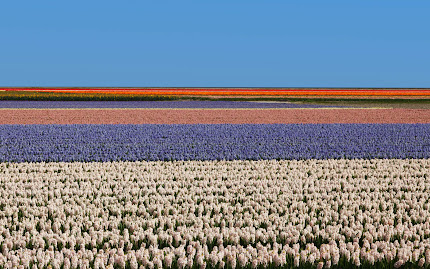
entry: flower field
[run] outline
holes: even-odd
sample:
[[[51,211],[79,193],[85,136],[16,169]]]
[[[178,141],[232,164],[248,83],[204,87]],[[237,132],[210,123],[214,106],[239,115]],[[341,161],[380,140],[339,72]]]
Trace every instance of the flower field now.
[[[342,107],[328,107],[287,103],[211,101],[106,102],[60,102],[0,101],[0,268],[228,268],[430,268],[430,109],[362,109]]]
[[[2,248],[1,263],[12,266],[36,264],[40,266],[50,265],[55,268],[86,267],[103,268],[109,264],[122,267],[220,267],[317,266],[334,266],[341,267],[381,265],[391,266],[410,265],[428,265],[430,261],[430,162],[424,159],[408,160],[371,160],[235,161],[138,162],[70,163],[23,163],[1,164],[0,171],[3,179],[1,192]]]
[[[163,109],[189,108],[208,109],[239,109],[243,108],[247,109],[276,108],[312,108],[335,107],[340,107],[338,106],[328,106],[308,104],[302,104],[283,102],[253,102],[217,101],[159,101],[155,102],[151,101],[112,101],[108,102],[102,101],[0,101],[0,108],[31,108],[48,109],[59,108],[57,109],[76,108],[80,109],[85,108],[141,108],[154,109],[158,108]]]
[[[165,125],[0,125],[0,136],[2,140],[0,147],[0,162],[69,162],[82,161],[86,162],[133,161],[211,160],[312,159],[336,159],[407,158],[430,158],[430,124],[352,124],[348,125],[338,124],[319,124],[315,125],[293,124],[261,125],[255,124],[233,125],[229,124]]]
[[[225,108],[191,109],[182,108],[176,109],[170,109],[154,108],[150,109],[122,108],[111,108],[53,109],[22,108],[18,109],[6,108],[1,110],[0,124],[301,124],[359,123],[389,123],[393,124],[400,123],[412,124],[421,123],[430,123],[430,109],[390,109],[368,108],[364,109],[330,108],[257,108],[248,109],[244,108],[229,109]]]
[[[399,89],[395,88],[391,89],[365,89],[319,88],[0,88],[0,91],[6,91],[13,92],[19,91],[24,92],[28,91],[41,92],[64,93],[73,93],[92,94],[96,93],[113,94],[148,95],[192,95],[196,96],[201,95],[224,96],[297,96],[386,96],[430,96],[430,89]]]

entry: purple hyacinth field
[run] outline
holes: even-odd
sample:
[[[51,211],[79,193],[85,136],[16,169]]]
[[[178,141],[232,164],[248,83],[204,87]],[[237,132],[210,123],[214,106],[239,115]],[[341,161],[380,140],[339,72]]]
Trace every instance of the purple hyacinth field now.
[[[405,123],[325,124],[197,124],[2,124],[0,128],[0,268],[133,268],[430,268],[430,124]],[[0,101],[0,113],[9,109],[48,109],[48,117],[54,117],[50,109],[189,109],[314,109],[322,106],[289,103],[213,101],[102,102]]]
[[[199,108],[203,109],[208,108],[222,108],[229,109],[252,108],[314,108],[337,107],[345,107],[343,106],[333,106],[309,104],[303,104],[288,102],[267,102],[262,101],[258,102],[246,101],[168,101],[108,101],[110,102],[102,101],[6,101],[0,101],[0,108],[37,108],[41,109],[46,108],[96,108],[144,108],[148,109],[161,108],[173,109],[188,108]]]

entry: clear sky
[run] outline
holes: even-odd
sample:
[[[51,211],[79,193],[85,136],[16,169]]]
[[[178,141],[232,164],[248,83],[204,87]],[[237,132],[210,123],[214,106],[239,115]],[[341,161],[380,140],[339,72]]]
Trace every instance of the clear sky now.
[[[347,1],[264,0],[170,1],[49,1],[39,0],[35,1],[3,1],[0,5],[0,86],[53,86],[156,87],[430,87],[430,1],[365,0]]]

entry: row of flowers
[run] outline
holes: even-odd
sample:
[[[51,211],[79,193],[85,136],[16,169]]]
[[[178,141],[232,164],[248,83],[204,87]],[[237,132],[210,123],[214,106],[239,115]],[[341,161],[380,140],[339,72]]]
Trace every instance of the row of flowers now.
[[[338,95],[348,96],[430,96],[430,91],[427,89],[362,89],[358,88],[354,89],[350,88],[304,88],[300,89],[294,88],[0,88],[2,91],[19,93],[25,91],[40,93],[79,93],[83,94],[98,93],[103,93],[109,95],[115,94],[142,95],[217,95],[237,95],[241,96],[248,95],[284,95],[307,96],[340,96]]]
[[[338,107],[336,106],[331,106],[308,104],[302,104],[287,102],[263,102],[265,101],[257,102],[235,101],[156,101],[158,102],[150,101],[0,101],[0,108],[167,108],[165,109],[174,108],[308,108],[331,107]]]
[[[5,267],[102,268],[112,267],[127,268],[182,268],[291,267],[317,267],[392,266],[399,267],[403,265],[421,267],[430,266],[430,159],[407,159],[329,160],[196,161],[150,162],[145,161],[92,163],[0,163],[0,265]]]
[[[0,162],[85,161],[124,161],[211,160],[250,160],[273,159],[317,159],[362,158],[366,159],[379,158],[430,158],[430,124],[272,124],[241,124],[237,125],[223,124],[157,125],[143,125],[0,125]]]

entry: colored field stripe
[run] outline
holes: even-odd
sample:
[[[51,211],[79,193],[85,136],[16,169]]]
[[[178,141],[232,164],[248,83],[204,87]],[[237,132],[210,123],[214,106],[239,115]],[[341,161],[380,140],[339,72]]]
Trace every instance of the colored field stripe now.
[[[0,162],[81,161],[133,161],[146,160],[150,161],[161,160],[236,160],[285,159],[335,159],[342,158],[351,159],[362,158],[366,159],[377,158],[430,158],[430,124],[295,124],[287,125],[283,124],[263,125],[256,124],[234,125],[225,124],[217,125],[155,125],[0,125]]]
[[[5,108],[9,109],[28,108],[51,109],[74,108],[78,109],[97,108],[113,108],[126,108],[137,109],[142,108],[151,109],[155,109],[159,108],[164,109],[188,108],[209,109],[239,109],[243,108],[247,109],[252,108],[267,108],[271,109],[282,108],[313,108],[336,107],[344,107],[342,106],[333,106],[310,104],[305,104],[286,102],[260,102],[238,101],[26,101],[4,100],[0,102],[0,109]]]
[[[201,109],[89,109],[85,110],[81,109],[9,109],[1,110],[0,124],[225,124],[269,124],[324,123],[430,123],[430,110],[421,109],[326,109],[317,109],[220,109],[213,109],[209,110]]]
[[[219,96],[223,95],[227,96],[236,95],[244,95],[255,96],[259,95],[276,96],[361,96],[430,96],[430,89],[329,89],[305,89],[283,88],[0,88],[5,91],[28,91],[47,92],[90,93],[121,94],[125,94],[138,95],[142,94],[147,95],[214,95]]]
[[[310,107],[305,107],[301,108],[300,107],[296,108],[0,108],[0,110],[6,111],[11,110],[70,110],[163,110],[161,111],[168,110],[197,110],[195,109],[202,110],[243,110],[247,111],[252,110],[316,110],[314,109],[323,110],[350,110],[351,108],[347,107],[318,107],[314,108]],[[351,109],[358,110],[375,110],[373,109],[380,110],[392,109],[394,108],[380,107],[374,107],[368,108],[362,107],[364,108],[353,108]]]
[[[426,159],[402,160],[394,159],[386,160],[372,160],[234,161],[127,162],[57,163],[0,163],[1,179],[2,252],[9,252],[0,254],[0,267],[7,268],[203,268],[199,259],[205,259],[210,268],[408,268],[428,268],[425,258],[429,256],[429,177],[430,160]],[[316,266],[328,252],[333,266]],[[300,260],[300,267],[294,266],[294,259],[309,257],[306,264]],[[248,255],[247,266],[242,266],[244,256]],[[187,260],[194,263],[187,267],[176,264],[185,265]],[[404,267],[399,260],[408,261]],[[200,258],[188,258],[190,254]],[[376,262],[372,255],[378,255]],[[305,231],[310,232],[299,237]]]

